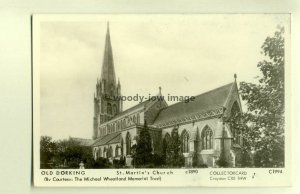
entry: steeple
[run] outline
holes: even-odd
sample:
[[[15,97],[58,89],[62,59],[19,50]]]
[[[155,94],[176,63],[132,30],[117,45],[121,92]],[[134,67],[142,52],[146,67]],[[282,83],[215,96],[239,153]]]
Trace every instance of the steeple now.
[[[93,124],[94,122],[93,129],[93,139],[95,139],[106,135],[106,131],[100,131],[100,125],[110,120],[122,111],[122,99],[112,98],[115,96],[121,96],[121,85],[119,80],[117,84],[115,75],[114,64],[110,36],[109,25],[107,22],[107,30],[105,43],[103,60],[102,67],[102,71],[100,79],[97,79],[96,88],[96,92],[94,95],[94,111]]]
[[[111,42],[110,38],[109,23],[107,23],[107,30],[105,44],[103,60],[102,67],[101,80],[105,80],[107,82],[105,83],[111,84],[111,83],[115,85],[116,83],[115,73],[114,66],[113,56]]]

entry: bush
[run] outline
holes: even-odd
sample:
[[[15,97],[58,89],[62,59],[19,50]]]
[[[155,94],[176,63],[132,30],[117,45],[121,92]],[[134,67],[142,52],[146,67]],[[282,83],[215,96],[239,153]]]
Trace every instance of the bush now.
[[[152,163],[154,167],[162,167],[165,163],[165,157],[162,155],[158,154],[154,154],[152,158]]]
[[[225,154],[221,154],[220,158],[217,160],[216,164],[220,167],[224,168],[229,167],[229,164],[226,159],[224,155]]]
[[[242,150],[241,162],[241,166],[244,167],[252,167],[252,159],[250,153],[246,150]]]
[[[209,167],[205,164],[201,164],[196,167],[203,168],[207,168]]]
[[[134,165],[137,167],[141,166],[145,166],[152,163],[152,155],[153,157],[152,151],[152,147],[151,138],[148,127],[146,121],[144,125],[139,134],[139,139],[138,137],[137,142],[135,152],[133,155],[133,157]]]
[[[113,167],[116,168],[124,168],[125,166],[126,160],[125,162],[125,157],[121,157],[118,161],[118,159],[114,159],[113,162]]]
[[[125,167],[126,163],[126,159],[125,156],[121,156],[120,161],[119,160],[120,165]]]
[[[99,169],[110,168],[112,166],[108,159],[107,158],[103,158],[101,157],[97,159],[94,163],[92,168]]]
[[[194,167],[198,167],[199,166],[198,163],[198,153],[194,153],[193,155],[192,162],[192,166]]]
[[[180,150],[181,142],[178,134],[178,130],[179,129],[175,128],[172,130],[170,142],[167,147],[166,152],[166,165],[170,167],[180,167],[184,166],[185,160],[184,162],[184,157]]]

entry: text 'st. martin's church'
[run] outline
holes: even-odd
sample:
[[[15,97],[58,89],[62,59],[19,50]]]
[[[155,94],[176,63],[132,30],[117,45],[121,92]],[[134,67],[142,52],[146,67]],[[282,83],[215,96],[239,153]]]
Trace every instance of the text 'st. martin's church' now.
[[[178,133],[181,141],[181,152],[185,159],[185,166],[192,166],[194,155],[197,155],[197,164],[212,167],[217,166],[216,162],[219,158],[221,153],[224,153],[226,159],[231,167],[238,167],[240,163],[242,139],[238,132],[231,128],[227,121],[234,114],[241,111],[241,104],[239,98],[237,85],[235,81],[197,96],[195,96],[195,100],[188,103],[181,102],[168,106],[164,100],[142,102],[135,106],[123,111],[121,98],[114,98],[114,96],[121,96],[121,86],[120,82],[116,80],[113,57],[109,28],[107,30],[101,76],[97,81],[94,102],[93,135],[94,142],[92,146],[94,158],[103,157],[111,160],[125,157],[127,166],[131,166],[131,151],[132,147],[136,142],[139,132],[143,127],[145,122],[147,122],[152,141],[153,152],[157,154],[165,154],[168,145],[170,141],[172,132]],[[158,95],[162,95],[160,91]]]

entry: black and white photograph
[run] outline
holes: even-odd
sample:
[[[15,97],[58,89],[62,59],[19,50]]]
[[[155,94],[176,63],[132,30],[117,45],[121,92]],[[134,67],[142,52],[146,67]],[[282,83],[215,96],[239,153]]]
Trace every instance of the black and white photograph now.
[[[289,98],[290,14],[200,14],[148,15],[41,15],[33,15],[33,104],[34,168],[41,175],[54,172],[73,172],[82,175],[85,170],[99,173],[111,171],[117,182],[125,184],[140,184],[136,182],[123,183],[131,179],[127,175],[143,175],[143,179],[164,182],[164,176],[179,173],[191,174],[199,182],[191,183],[183,182],[178,185],[189,185],[206,186],[214,183],[206,184],[201,171],[209,173],[210,181],[215,180],[222,185],[219,173],[227,172],[221,175],[244,176],[247,181],[255,179],[256,173],[247,173],[246,169],[272,169],[272,173],[282,173],[289,165],[289,132],[287,127],[289,119]],[[153,177],[146,177],[148,172],[163,176]],[[63,184],[69,180],[59,179],[58,183]],[[68,178],[76,182],[77,178]]]

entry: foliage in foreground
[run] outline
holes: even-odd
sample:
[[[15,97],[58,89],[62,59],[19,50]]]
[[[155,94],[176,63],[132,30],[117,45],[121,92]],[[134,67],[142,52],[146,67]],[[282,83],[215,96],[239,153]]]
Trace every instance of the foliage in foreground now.
[[[93,168],[94,160],[93,161],[92,151],[90,147],[81,146],[77,141],[71,139],[65,140],[53,141],[51,137],[47,136],[42,136],[40,140],[40,154],[41,168],[71,168],[75,169],[79,168],[79,164],[81,161],[85,164],[85,168]]]
[[[241,116],[244,124],[245,125],[239,127],[243,134],[245,151],[253,153],[254,163],[255,167],[280,167],[284,166],[284,83],[284,64],[285,60],[284,55],[284,27],[278,27],[278,31],[276,31],[273,37],[267,37],[261,48],[266,59],[259,62],[257,66],[263,75],[259,77],[257,84],[252,83],[242,82],[240,84],[240,92],[242,99],[246,102],[247,108],[247,112]]]

